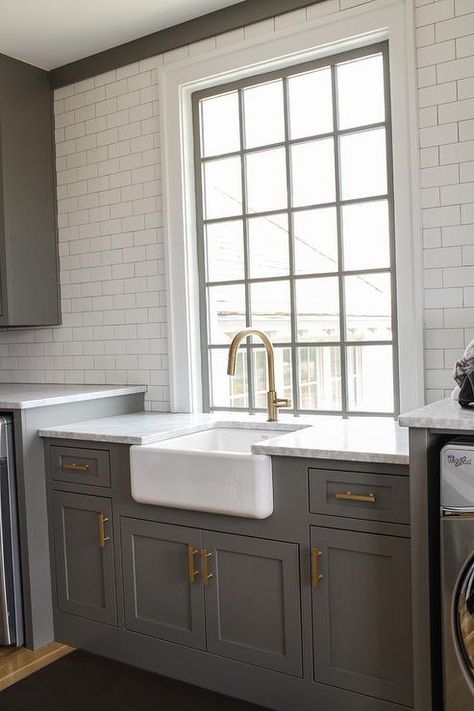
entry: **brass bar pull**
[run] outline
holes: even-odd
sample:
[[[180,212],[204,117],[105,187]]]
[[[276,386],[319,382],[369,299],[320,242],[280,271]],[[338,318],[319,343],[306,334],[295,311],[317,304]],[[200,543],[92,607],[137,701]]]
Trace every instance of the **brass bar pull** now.
[[[341,500],[357,501],[362,502],[372,503],[376,503],[376,495],[372,492],[366,495],[354,494],[350,491],[344,492],[339,492],[335,494],[335,498]]]
[[[194,583],[196,578],[199,574],[199,570],[195,569],[195,565],[194,561],[196,556],[198,552],[197,548],[192,546],[188,546],[187,552],[188,570],[188,580],[190,584]]]
[[[105,543],[110,540],[110,537],[105,535],[105,524],[110,520],[104,513],[100,513],[98,517],[99,529],[99,546],[104,549]]]
[[[84,472],[89,471],[90,466],[88,465],[90,464],[82,464],[73,462],[68,464],[63,464],[63,470],[80,471]]]
[[[312,569],[312,585],[314,589],[316,589],[323,577],[319,570],[319,560],[322,555],[322,551],[316,547],[312,547],[311,551]]]
[[[214,577],[214,573],[209,571],[209,567],[208,563],[213,554],[206,549],[201,550],[202,562],[202,572],[204,585],[208,585],[209,581]]]

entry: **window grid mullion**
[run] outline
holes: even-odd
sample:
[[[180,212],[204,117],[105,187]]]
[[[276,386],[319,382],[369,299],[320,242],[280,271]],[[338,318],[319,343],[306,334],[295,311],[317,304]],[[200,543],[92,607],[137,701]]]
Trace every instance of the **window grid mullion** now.
[[[399,364],[398,335],[398,323],[396,289],[396,267],[395,234],[394,195],[393,172],[392,131],[391,114],[390,79],[389,71],[388,58],[387,52],[382,52],[384,80],[385,120],[385,134],[387,177],[387,188],[388,198],[389,220],[390,259],[391,269],[391,319],[393,344],[392,349],[392,357],[394,410],[396,414],[400,413],[400,387],[399,381],[400,377]]]
[[[248,230],[248,223],[245,217],[247,213],[246,168],[245,158],[243,154],[244,144],[245,138],[243,96],[243,91],[239,88],[238,93],[239,121],[240,157],[241,165],[242,214],[242,224],[244,247],[243,253],[244,259],[244,278],[246,326],[251,326],[251,308],[249,274],[249,253]],[[253,362],[251,349],[246,349],[247,367],[247,383],[248,405],[250,412],[254,407],[253,378]]]
[[[206,225],[216,223],[239,220],[243,214],[247,217],[265,217],[285,213],[285,209],[280,208],[275,210],[261,211],[254,211],[245,213],[240,213],[232,215],[213,218],[207,218],[203,220]],[[338,201],[342,205],[358,204],[384,200],[388,200],[391,196],[387,193],[382,194],[348,199]],[[322,209],[336,206],[336,201],[326,203],[316,203],[298,206],[292,206],[290,212],[299,212],[314,209]]]
[[[382,267],[382,268],[351,270],[341,271],[301,274],[293,274],[291,277],[294,281],[301,281],[317,279],[324,279],[330,277],[337,277],[340,273],[344,276],[370,276],[374,274],[392,274],[392,269],[389,267]],[[291,276],[287,274],[282,276],[260,277],[245,279],[214,281],[206,281],[205,284],[208,287],[242,285],[248,280],[250,284],[257,283],[288,281]]]
[[[378,122],[376,123],[363,125],[340,130],[336,130],[320,134],[315,134],[292,139],[288,137],[283,141],[256,146],[249,148],[242,147],[240,150],[219,154],[202,157],[202,162],[206,163],[229,158],[237,157],[279,148],[283,148],[287,145],[297,145],[326,139],[334,136],[347,135],[373,130],[385,127],[385,122]]]
[[[340,331],[339,335],[340,343],[339,347],[340,357],[341,391],[342,416],[347,419],[348,403],[347,364],[347,352],[344,344],[345,338],[345,300],[343,276],[343,255],[341,201],[339,140],[337,134],[338,116],[336,67],[331,63],[332,104],[333,109],[334,147],[335,173],[336,209],[337,236],[338,258],[338,280],[339,302],[339,325]]]
[[[285,76],[283,79],[283,100],[284,112],[285,146],[286,176],[287,188],[287,205],[289,264],[290,293],[291,345],[290,351],[291,357],[291,370],[293,397],[292,408],[294,414],[298,415],[300,407],[300,401],[298,383],[297,358],[296,354],[297,328],[295,284],[294,275],[294,245],[293,222],[291,213],[292,199],[292,177],[289,138],[290,129],[288,91],[288,80]]]

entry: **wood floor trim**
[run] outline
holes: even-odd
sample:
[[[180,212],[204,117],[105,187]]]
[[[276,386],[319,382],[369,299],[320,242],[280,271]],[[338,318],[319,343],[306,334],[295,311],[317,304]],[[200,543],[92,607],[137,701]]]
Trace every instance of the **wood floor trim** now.
[[[6,688],[73,651],[73,647],[55,642],[53,642],[35,651],[24,648],[16,649],[12,650],[6,649],[0,651],[0,691]]]

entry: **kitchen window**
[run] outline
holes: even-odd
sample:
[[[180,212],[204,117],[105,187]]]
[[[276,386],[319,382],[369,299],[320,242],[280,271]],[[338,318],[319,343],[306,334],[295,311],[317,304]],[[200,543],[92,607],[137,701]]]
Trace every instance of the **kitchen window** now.
[[[280,397],[291,398],[293,413],[330,413],[344,416],[366,414],[397,415],[399,410],[392,167],[387,44],[383,43],[193,93],[193,114],[197,202],[196,206],[201,317],[203,402],[205,410],[265,411],[266,357],[260,341],[249,339],[239,349],[235,378],[226,375],[227,350],[235,332],[250,325],[268,333],[275,347],[277,389]]]

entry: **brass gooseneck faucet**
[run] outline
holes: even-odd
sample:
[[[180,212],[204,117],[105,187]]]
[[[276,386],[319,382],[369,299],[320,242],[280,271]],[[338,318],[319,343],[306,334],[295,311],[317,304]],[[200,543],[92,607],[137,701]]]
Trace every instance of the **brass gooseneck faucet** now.
[[[247,328],[240,331],[234,336],[229,349],[227,373],[232,376],[235,375],[236,359],[237,352],[240,344],[245,338],[251,335],[258,336],[262,341],[265,347],[267,355],[268,371],[267,410],[268,414],[267,421],[278,421],[278,407],[291,407],[291,400],[278,398],[275,388],[275,374],[274,351],[273,346],[268,336],[265,332],[252,328]]]

